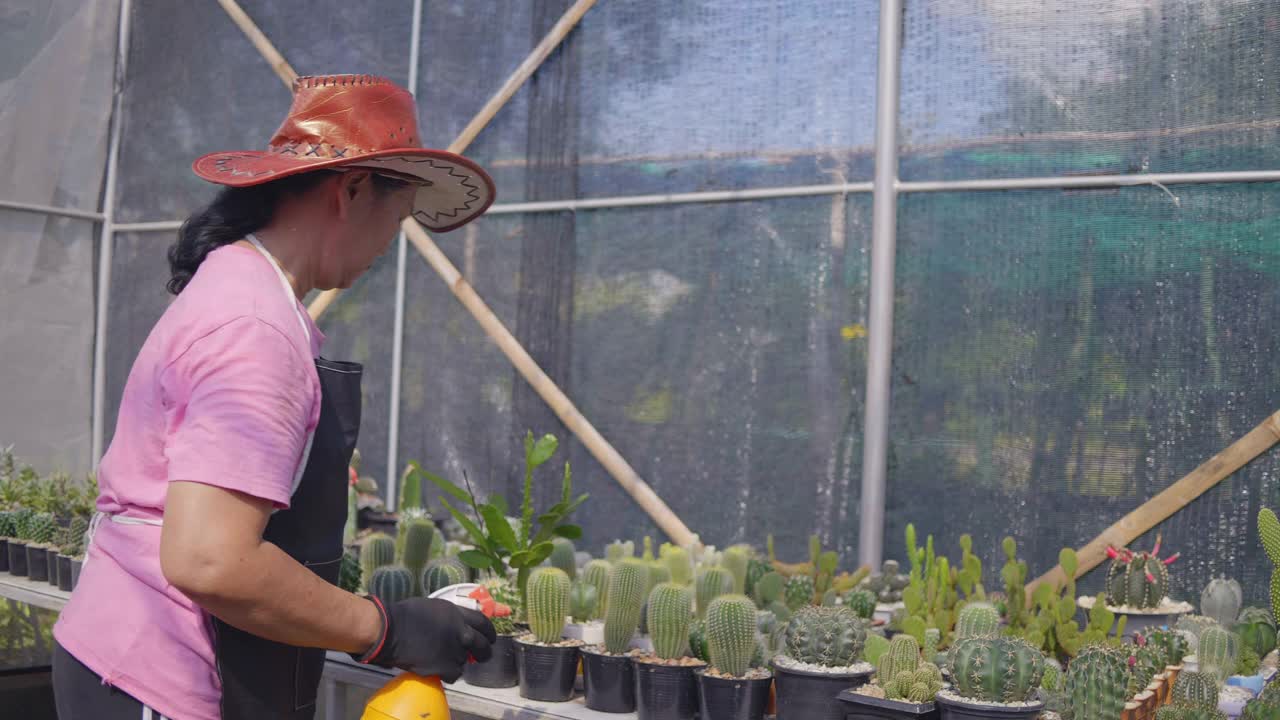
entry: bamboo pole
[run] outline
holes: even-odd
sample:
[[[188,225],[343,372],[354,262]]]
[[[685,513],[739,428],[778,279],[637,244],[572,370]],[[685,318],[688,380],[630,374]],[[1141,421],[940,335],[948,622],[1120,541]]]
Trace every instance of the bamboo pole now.
[[[1078,551],[1079,565],[1076,576],[1080,577],[1105,560],[1107,546],[1120,547],[1125,546],[1179,510],[1280,441],[1280,411],[1266,419],[1245,435],[1182,478],[1119,520]],[[1059,564],[1027,585],[1026,589],[1029,594],[1042,582],[1061,584],[1066,575]]]
[[[697,538],[618,452],[578,410],[574,404],[538,365],[416,221],[409,217],[401,224],[407,238],[447,284],[451,290],[539,395],[622,487],[676,544],[692,544]],[[597,0],[579,0],[565,14],[449,147],[451,152],[461,152],[551,53]],[[245,32],[288,85],[292,84],[293,71],[252,21],[233,0],[219,0],[236,24]],[[327,291],[316,298],[307,309],[313,318],[318,318],[338,295],[337,291]]]

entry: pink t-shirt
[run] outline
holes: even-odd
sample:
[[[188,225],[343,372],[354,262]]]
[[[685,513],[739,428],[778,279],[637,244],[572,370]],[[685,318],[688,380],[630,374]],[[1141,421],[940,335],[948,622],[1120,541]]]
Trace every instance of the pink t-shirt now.
[[[299,302],[287,294],[269,261],[253,248],[229,244],[210,253],[194,277],[153,328],[131,369],[123,394],[114,437],[100,464],[98,511],[130,517],[161,519],[168,485],[172,480],[193,481],[235,490],[272,501],[279,508],[289,507],[294,475],[319,416],[320,387],[313,361],[324,339]],[[221,688],[214,660],[210,616],[165,580],[159,562],[160,526],[111,522],[105,518],[99,523],[76,589],[53,630],[58,642],[97,674],[165,716],[177,720],[218,720]],[[309,345],[294,308],[300,308],[312,335]]]

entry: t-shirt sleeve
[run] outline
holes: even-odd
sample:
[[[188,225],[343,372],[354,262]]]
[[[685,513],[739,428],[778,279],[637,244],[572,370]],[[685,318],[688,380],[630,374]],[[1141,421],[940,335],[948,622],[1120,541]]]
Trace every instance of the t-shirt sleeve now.
[[[246,317],[233,320],[194,342],[163,371],[161,380],[169,419],[165,449],[168,481],[191,481],[234,490],[271,501],[278,508],[289,507],[295,472],[306,447],[315,405],[313,367],[278,329],[258,318]]]

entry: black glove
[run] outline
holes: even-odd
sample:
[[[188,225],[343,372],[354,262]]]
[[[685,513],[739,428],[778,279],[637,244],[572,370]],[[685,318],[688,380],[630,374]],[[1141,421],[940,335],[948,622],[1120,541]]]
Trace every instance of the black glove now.
[[[496,640],[496,632],[489,619],[480,612],[459,607],[446,600],[416,597],[404,600],[385,607],[375,597],[369,597],[381,611],[383,619],[382,639],[363,655],[355,658],[358,662],[386,667],[396,667],[424,676],[439,676],[444,682],[453,683],[461,677],[463,668],[471,657],[478,662],[487,661],[492,655],[492,645]]]

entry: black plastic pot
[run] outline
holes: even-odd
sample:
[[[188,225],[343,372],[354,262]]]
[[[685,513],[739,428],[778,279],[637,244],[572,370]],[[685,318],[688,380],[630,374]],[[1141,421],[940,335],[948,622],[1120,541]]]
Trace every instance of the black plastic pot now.
[[[7,550],[9,569],[10,574],[15,576],[24,577],[28,575],[26,548],[25,543],[21,541],[11,539],[8,543]]]
[[[630,713],[635,711],[636,703],[635,695],[636,685],[632,659],[628,656],[612,656],[584,650],[581,654],[583,665],[583,676],[586,704],[590,709],[607,713]]]
[[[636,660],[633,664],[636,686],[636,710],[639,720],[691,720],[698,714],[698,682],[695,673],[700,667],[670,666]]]
[[[839,694],[842,716],[846,720],[939,720],[939,709],[934,702],[916,704],[902,701],[877,698],[856,693],[851,690],[846,690]]]
[[[874,671],[870,670],[862,673],[823,673],[789,669],[773,663],[776,694],[776,712],[778,720],[844,720],[846,710],[837,698],[842,691],[859,687],[867,683]]]
[[[940,695],[934,700],[940,712],[940,720],[1034,720],[1044,708],[1044,702],[1039,702],[1033,705],[1003,706],[976,703],[952,699]]]
[[[81,559],[73,559],[71,563],[72,592],[78,584],[79,579],[83,562]]]
[[[695,673],[699,686],[699,704],[701,720],[762,720],[769,701],[769,690],[774,678],[753,679],[721,678],[707,675],[705,669],[700,669]]]
[[[60,554],[57,556],[58,576],[58,586],[60,590],[69,592],[72,588],[72,560],[70,556]]]
[[[47,574],[47,580],[50,585],[56,587],[58,584],[58,567],[57,562],[58,552],[55,550],[46,550],[46,562],[48,567]]]
[[[486,688],[509,688],[519,685],[519,676],[514,637],[509,635],[499,635],[493,647],[493,657],[484,663],[469,663],[464,667],[463,678],[470,685]]]
[[[27,577],[34,582],[47,582],[48,576],[47,551],[44,547],[38,547],[31,545],[25,546],[27,569],[28,572]]]
[[[517,640],[515,646],[517,650],[520,696],[526,699],[547,702],[567,702],[572,698],[577,674],[579,651],[578,646],[558,647],[549,647],[525,643]]]
[[[8,544],[8,538],[0,538],[0,572],[9,572]]]

